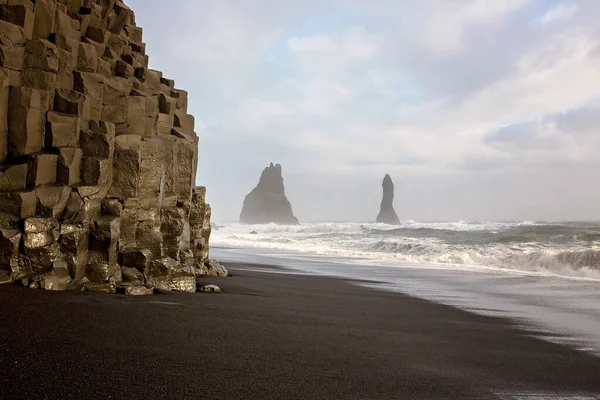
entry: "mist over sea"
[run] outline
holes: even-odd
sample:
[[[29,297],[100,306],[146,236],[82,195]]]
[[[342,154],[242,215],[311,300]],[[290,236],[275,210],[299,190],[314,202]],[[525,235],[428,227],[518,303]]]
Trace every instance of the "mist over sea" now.
[[[304,223],[298,226],[262,225],[244,225],[237,223],[218,223],[211,236],[211,244],[217,246],[266,249],[297,253],[356,259],[367,259],[405,266],[434,265],[449,269],[456,268],[507,270],[524,274],[549,275],[580,279],[600,280],[600,222],[541,222],[531,221],[509,222],[473,222],[467,221],[445,222],[427,222],[405,221],[399,226],[371,223],[343,222]]]

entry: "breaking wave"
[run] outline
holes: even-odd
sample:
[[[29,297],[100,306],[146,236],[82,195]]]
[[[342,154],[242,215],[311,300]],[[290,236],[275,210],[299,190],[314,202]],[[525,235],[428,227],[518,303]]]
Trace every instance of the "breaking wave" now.
[[[365,223],[317,223],[294,226],[229,224],[214,230],[211,240],[214,245],[221,246],[258,248],[350,258],[361,258],[406,265],[423,265],[489,267],[525,272],[546,273],[561,276],[600,279],[600,223],[588,222],[474,222],[466,221],[427,223],[406,221],[399,226]]]

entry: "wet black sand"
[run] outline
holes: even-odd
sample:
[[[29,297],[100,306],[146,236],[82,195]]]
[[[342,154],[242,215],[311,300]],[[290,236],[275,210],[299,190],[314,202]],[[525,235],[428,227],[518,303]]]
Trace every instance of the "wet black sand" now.
[[[499,392],[540,391],[554,393],[600,394],[600,358],[527,336],[505,320],[475,315],[453,308],[402,295],[361,288],[339,279],[246,271],[244,265],[228,265],[234,276],[202,280],[220,285],[225,293],[219,295],[174,293],[141,298],[83,293],[51,293],[12,286],[0,286],[0,398],[7,399],[427,399],[513,398],[495,396]]]

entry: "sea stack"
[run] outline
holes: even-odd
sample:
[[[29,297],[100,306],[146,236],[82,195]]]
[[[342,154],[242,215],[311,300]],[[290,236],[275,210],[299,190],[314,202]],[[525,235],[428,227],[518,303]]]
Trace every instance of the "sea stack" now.
[[[382,183],[383,191],[383,196],[379,215],[377,217],[377,223],[384,223],[394,225],[399,225],[400,223],[399,219],[395,211],[393,206],[394,194],[394,185],[390,176],[387,173],[384,178]]]
[[[120,0],[66,0],[8,1],[0,1],[0,196],[0,283],[14,282],[34,288],[136,294],[150,294],[155,290],[196,291],[196,275],[211,270],[208,254],[211,208],[205,201],[205,187],[195,187],[198,156],[198,138],[194,130],[194,117],[187,113],[188,94],[160,72],[149,68],[142,29],[136,25],[134,13]]]
[[[291,205],[285,195],[281,165],[271,163],[268,167],[263,170],[258,184],[245,198],[242,211],[240,215],[240,222],[247,224],[262,224],[273,223],[285,225],[296,225],[299,223],[297,218],[293,214]]]

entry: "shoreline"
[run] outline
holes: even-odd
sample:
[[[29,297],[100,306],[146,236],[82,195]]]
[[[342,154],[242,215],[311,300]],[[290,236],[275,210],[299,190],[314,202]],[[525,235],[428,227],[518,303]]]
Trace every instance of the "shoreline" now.
[[[224,254],[226,258],[235,255],[234,262],[262,265],[267,261],[269,266],[299,273],[304,273],[303,269],[291,265],[283,266],[279,265],[283,260],[288,261],[307,261],[311,263],[328,263],[342,265],[353,265],[389,269],[426,270],[501,276],[527,278],[573,282],[580,282],[584,284],[596,284],[600,289],[600,278],[564,275],[551,272],[517,269],[481,264],[436,263],[432,262],[424,264],[373,258],[356,257],[332,254],[324,254],[313,252],[301,252],[276,248],[262,247],[249,247],[221,244],[211,245],[211,254],[217,252],[220,256],[210,257],[221,259]],[[330,275],[334,277],[345,279],[340,275]],[[247,262],[252,259],[256,261]]]
[[[4,310],[0,315],[1,354],[3,369],[0,380],[3,395],[11,399],[64,398],[192,398],[205,397],[235,399],[261,398],[269,399],[294,398],[371,399],[391,398],[424,399],[513,399],[518,393],[551,396],[600,396],[600,358],[533,337],[506,319],[482,316],[414,297],[353,285],[348,280],[318,276],[256,272],[277,267],[223,262],[233,275],[227,278],[203,277],[200,282],[218,284],[224,291],[219,295],[172,293],[144,298],[88,293],[54,293],[0,285],[0,299]]]
[[[496,274],[512,276],[532,277],[546,279],[553,279],[586,283],[594,283],[600,285],[600,278],[571,275],[563,275],[549,271],[540,271],[520,269],[499,266],[480,264],[468,264],[432,262],[424,264],[408,262],[382,258],[370,258],[362,256],[352,256],[313,252],[309,251],[303,252],[277,248],[261,247],[245,247],[241,245],[234,245],[218,244],[216,245],[211,245],[211,250],[233,251],[245,254],[251,254],[264,257],[263,253],[300,259],[306,259],[312,261],[318,261],[323,260],[331,262],[349,263],[367,265],[375,267],[388,268],[407,268],[420,269],[447,270],[452,269],[458,272],[463,272],[487,274]]]
[[[224,224],[211,235],[212,245],[286,253],[357,260],[379,265],[391,265],[400,264],[418,267],[423,265],[461,270],[479,270],[526,276],[553,276],[559,279],[600,283],[600,266],[597,261],[600,252],[594,239],[600,231],[600,225],[592,221],[580,222],[532,221],[528,222],[466,221],[426,222],[422,221],[404,221],[400,226],[353,222],[340,223],[330,222],[309,223],[299,227],[272,225],[245,225],[237,223]],[[561,241],[556,238],[563,237],[565,241]]]
[[[412,296],[487,316],[508,318],[527,331],[539,333],[540,337],[600,356],[600,315],[599,300],[600,282],[568,279],[562,277],[526,275],[488,270],[443,268],[438,266],[384,265],[366,261],[350,260],[332,257],[308,256],[300,254],[258,251],[254,249],[213,247],[213,253],[219,259],[241,263],[278,265],[293,273],[340,278],[353,281],[362,286]]]

